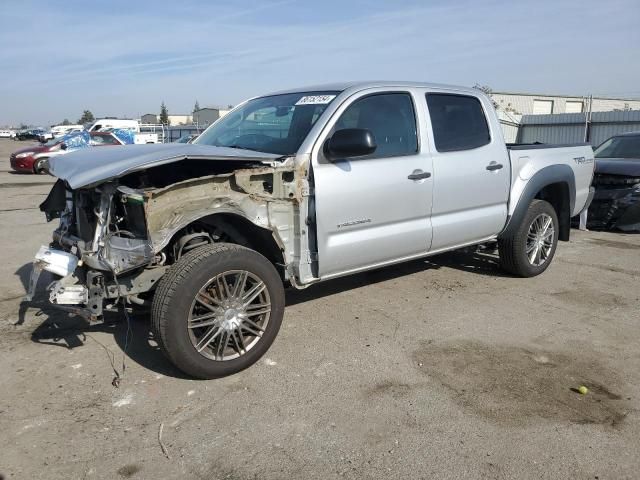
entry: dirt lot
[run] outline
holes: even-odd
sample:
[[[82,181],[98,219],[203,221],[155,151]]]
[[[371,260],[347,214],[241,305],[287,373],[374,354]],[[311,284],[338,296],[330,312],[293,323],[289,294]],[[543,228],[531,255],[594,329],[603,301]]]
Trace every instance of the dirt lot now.
[[[41,295],[29,306],[20,305],[34,252],[49,241],[52,228],[37,209],[52,183],[49,177],[11,174],[7,154],[24,144],[0,140],[0,427],[0,478],[200,478],[204,479],[349,478],[531,478],[628,479],[640,477],[640,313],[640,235],[573,232],[572,242],[560,244],[553,266],[543,275],[533,279],[517,279],[502,275],[491,258],[472,253],[449,254],[331,282],[302,292],[288,291],[288,306],[280,335],[262,362],[238,375],[217,381],[192,381],[173,369],[154,346],[145,317],[133,320],[130,345],[126,346],[127,325],[112,317],[109,324],[91,325],[47,308]],[[583,384],[591,388],[584,397],[570,389]],[[115,368],[122,376],[119,389],[112,386]],[[162,441],[170,458],[164,456],[158,437],[162,425]]]

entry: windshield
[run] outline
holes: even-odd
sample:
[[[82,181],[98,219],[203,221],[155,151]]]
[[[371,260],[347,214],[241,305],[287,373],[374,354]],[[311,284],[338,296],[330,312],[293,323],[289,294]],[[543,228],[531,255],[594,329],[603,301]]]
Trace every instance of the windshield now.
[[[320,92],[304,92],[262,97],[251,100],[219,120],[205,131],[192,143],[203,145],[210,145],[244,149],[282,155],[292,155],[296,152],[319,117],[339,92],[322,91]]]
[[[631,135],[627,136],[621,136],[613,137],[605,141],[596,149],[594,154],[596,158],[633,158],[640,159],[640,135]]]

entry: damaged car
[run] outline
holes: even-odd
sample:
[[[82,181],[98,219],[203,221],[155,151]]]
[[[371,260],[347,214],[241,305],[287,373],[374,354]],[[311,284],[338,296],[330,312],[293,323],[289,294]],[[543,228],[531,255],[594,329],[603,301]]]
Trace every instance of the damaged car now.
[[[50,172],[59,178],[41,207],[48,220],[59,219],[51,242],[36,253],[27,301],[34,295],[39,274],[45,269],[59,277],[48,288],[50,304],[96,322],[117,308],[150,307],[152,332],[163,353],[182,371],[196,378],[214,378],[232,374],[252,365],[267,351],[279,331],[285,308],[284,286],[302,289],[330,279],[459,248],[498,241],[501,267],[517,276],[533,277],[547,270],[554,256],[558,240],[569,240],[570,218],[583,210],[589,197],[594,161],[590,146],[505,145],[492,101],[477,89],[405,82],[362,82],[280,92],[247,100],[209,127],[191,144],[128,145],[115,149],[87,149],[51,159]]]
[[[593,185],[595,189],[594,198],[588,210],[587,227],[596,230],[616,230],[626,232],[640,232],[640,132],[633,132],[615,136],[610,138],[601,144],[595,151],[596,164]]]

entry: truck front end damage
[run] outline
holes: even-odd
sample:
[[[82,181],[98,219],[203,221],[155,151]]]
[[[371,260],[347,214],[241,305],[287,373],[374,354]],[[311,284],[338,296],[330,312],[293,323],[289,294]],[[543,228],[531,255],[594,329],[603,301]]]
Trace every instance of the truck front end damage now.
[[[51,244],[40,249],[36,256],[26,301],[33,298],[40,273],[47,270],[58,278],[48,286],[50,304],[93,320],[101,320],[105,311],[116,309],[120,300],[134,304],[146,304],[155,286],[170,266],[190,250],[205,243],[220,241],[253,242],[244,231],[239,237],[236,230],[220,218],[239,219],[252,224],[257,232],[269,237],[285,278],[295,273],[293,259],[298,257],[296,222],[306,182],[302,177],[303,171],[294,167],[293,158],[267,166],[262,162],[231,163],[183,158],[175,163],[135,170],[91,185],[72,188],[68,181],[59,178],[41,208],[48,220],[60,219]]]
[[[48,286],[49,300],[52,304],[94,320],[99,319],[103,314],[103,308],[108,307],[121,296],[131,297],[149,289],[150,283],[145,285],[140,280],[136,283],[137,289],[131,288],[130,281],[120,286],[119,278],[139,277],[144,269],[162,267],[161,256],[155,254],[146,224],[144,191],[131,188],[114,181],[89,189],[69,190],[62,180],[58,180],[41,208],[49,220],[60,217],[59,227],[53,232],[53,240],[50,245],[41,247],[36,257],[26,300],[32,300],[40,272],[47,271],[61,277]],[[148,272],[142,278],[150,277]]]

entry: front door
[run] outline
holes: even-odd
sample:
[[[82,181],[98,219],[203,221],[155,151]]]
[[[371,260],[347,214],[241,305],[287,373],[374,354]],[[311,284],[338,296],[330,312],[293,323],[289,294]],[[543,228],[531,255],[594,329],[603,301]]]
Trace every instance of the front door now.
[[[431,243],[431,224],[430,220],[432,185],[430,155],[421,151],[419,139],[419,124],[416,117],[415,99],[408,91],[386,91],[362,94],[350,99],[336,112],[334,125],[330,127],[327,138],[337,130],[347,128],[362,128],[372,131],[377,147],[369,156],[330,161],[325,157],[321,147],[313,159],[317,235],[319,260],[319,276],[323,279],[420,255],[428,251]]]

